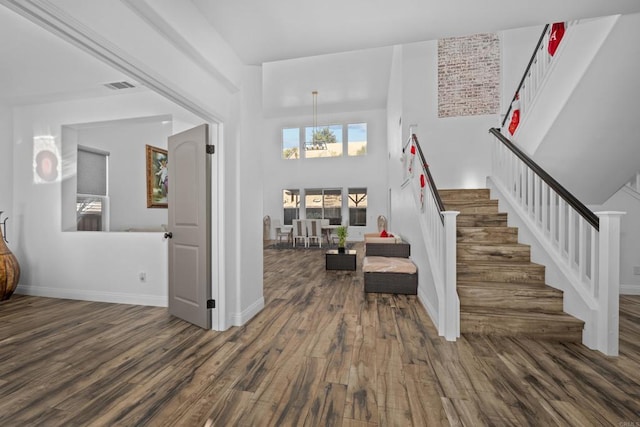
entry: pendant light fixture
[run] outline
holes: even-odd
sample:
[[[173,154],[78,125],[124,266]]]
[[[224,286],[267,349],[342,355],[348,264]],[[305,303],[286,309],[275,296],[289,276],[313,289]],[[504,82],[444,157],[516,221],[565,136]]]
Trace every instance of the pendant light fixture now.
[[[313,105],[313,121],[312,142],[312,148],[315,149],[317,148],[317,101],[318,91],[312,91]]]

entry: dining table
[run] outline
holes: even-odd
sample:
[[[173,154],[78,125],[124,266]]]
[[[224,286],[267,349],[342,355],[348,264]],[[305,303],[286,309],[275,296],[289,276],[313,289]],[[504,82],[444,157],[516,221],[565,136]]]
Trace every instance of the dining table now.
[[[341,225],[337,225],[333,224],[335,225],[322,225],[321,228],[322,233],[325,235],[326,240],[329,245],[330,243],[330,237],[333,231],[339,227]]]

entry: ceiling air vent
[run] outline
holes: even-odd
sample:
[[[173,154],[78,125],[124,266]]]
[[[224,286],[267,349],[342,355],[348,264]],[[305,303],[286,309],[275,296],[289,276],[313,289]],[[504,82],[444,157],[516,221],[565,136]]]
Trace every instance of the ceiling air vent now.
[[[118,90],[125,89],[134,88],[135,86],[134,85],[130,83],[125,81],[120,81],[122,82],[115,82],[104,84],[107,88],[114,90]]]

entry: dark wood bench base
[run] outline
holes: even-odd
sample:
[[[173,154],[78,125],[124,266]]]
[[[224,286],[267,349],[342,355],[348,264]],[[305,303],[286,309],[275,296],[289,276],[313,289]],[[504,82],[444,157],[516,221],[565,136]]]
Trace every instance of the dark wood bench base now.
[[[364,274],[364,288],[365,292],[376,293],[384,293],[405,294],[416,295],[418,283],[417,274],[395,273],[386,273],[368,272]]]

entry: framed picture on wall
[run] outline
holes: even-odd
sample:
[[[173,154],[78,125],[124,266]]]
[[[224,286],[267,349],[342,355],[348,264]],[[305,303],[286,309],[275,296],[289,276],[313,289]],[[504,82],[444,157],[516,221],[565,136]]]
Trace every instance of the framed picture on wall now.
[[[168,208],[167,200],[168,190],[168,154],[166,150],[148,145],[146,145],[146,170],[147,192],[147,208]]]

